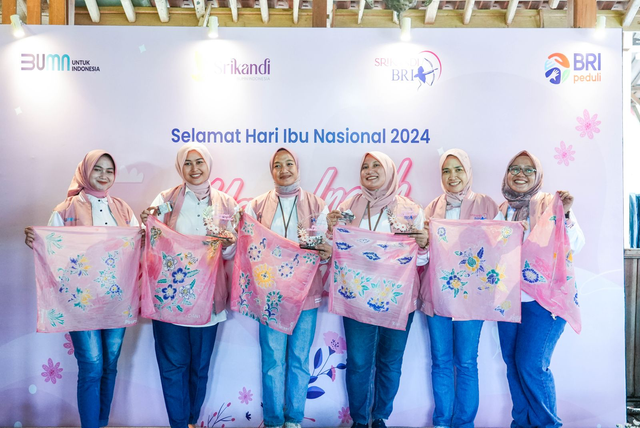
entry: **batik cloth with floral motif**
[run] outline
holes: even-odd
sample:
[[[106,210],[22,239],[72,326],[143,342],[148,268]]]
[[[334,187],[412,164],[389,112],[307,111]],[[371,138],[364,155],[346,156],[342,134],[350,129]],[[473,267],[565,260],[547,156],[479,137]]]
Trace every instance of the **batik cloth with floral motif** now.
[[[414,282],[417,274],[416,266],[418,246],[414,238],[402,235],[372,231],[350,226],[339,226],[334,228],[333,241],[332,265],[330,274],[329,311],[365,323],[400,330],[405,330],[409,314],[414,306],[412,300]]]
[[[208,323],[211,318],[217,271],[220,267],[221,249],[221,240],[205,236],[183,235],[171,229],[152,215],[148,217],[147,224],[146,243],[143,255],[142,296],[141,313],[143,317],[176,324],[201,325]]]
[[[252,318],[273,329],[288,334],[292,334],[304,305],[308,293],[320,262],[318,252],[301,249],[298,244],[275,233],[250,216],[245,214],[241,219],[238,229],[238,240],[233,273],[231,295],[231,309]]]
[[[139,272],[141,238],[140,229],[128,227],[107,227],[72,226],[68,227],[34,227],[35,276],[37,288],[37,332],[61,332],[118,328],[136,324],[139,307],[139,292],[137,283]]]
[[[556,316],[563,318],[578,334],[581,330],[581,319],[578,298],[578,293],[573,264],[573,256],[567,231],[565,226],[564,209],[561,201],[556,193],[552,202],[542,214],[523,245],[522,252],[522,290],[531,296],[543,307]]]
[[[429,247],[430,257],[427,272],[434,311],[437,315],[453,318],[457,320],[478,320],[520,322],[521,317],[519,268],[523,235],[523,229],[520,223],[514,222],[487,220],[449,220],[432,218],[429,225],[430,235]]]

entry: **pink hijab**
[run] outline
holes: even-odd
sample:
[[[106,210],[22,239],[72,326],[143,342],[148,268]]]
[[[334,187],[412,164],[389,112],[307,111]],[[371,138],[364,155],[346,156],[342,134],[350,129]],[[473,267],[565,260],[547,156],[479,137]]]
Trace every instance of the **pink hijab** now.
[[[83,160],[78,165],[67,192],[67,197],[72,197],[77,195],[82,191],[98,198],[104,198],[108,195],[108,190],[103,191],[93,188],[90,183],[89,177],[93,169],[101,157],[105,155],[111,159],[114,165],[114,181],[115,179],[116,165],[113,156],[103,150],[92,150],[86,154]]]
[[[177,152],[175,165],[177,171],[187,188],[194,192],[194,193],[200,201],[210,195],[211,185],[209,181],[212,173],[212,158],[210,152],[200,143],[189,143],[182,146]],[[183,167],[186,159],[190,151],[195,151],[201,155],[207,165],[209,170],[209,174],[206,181],[199,185],[194,185],[187,182],[183,173]]]
[[[278,148],[273,154],[271,158],[269,163],[270,171],[272,174],[276,155],[281,151],[285,151],[289,153],[293,158],[295,163],[298,170],[298,177],[296,181],[292,184],[288,186],[279,186],[274,179],[275,190],[276,194],[281,197],[293,197],[300,194],[300,179],[299,160],[297,154],[292,151],[293,150],[282,148]]]
[[[382,187],[376,190],[371,191],[366,188],[361,179],[361,188],[362,194],[355,196],[352,204],[351,209],[355,217],[353,224],[358,226],[365,214],[368,202],[370,208],[370,212],[375,215],[385,207],[390,207],[395,200],[399,185],[399,181],[395,164],[389,156],[379,151],[372,151],[365,154],[362,158],[360,165],[361,167],[367,155],[370,155],[380,162],[385,172],[386,180]]]
[[[93,150],[86,154],[84,158],[78,165],[67,192],[67,199],[53,209],[60,214],[64,222],[65,226],[93,226],[92,208],[91,204],[83,194],[89,194],[98,198],[107,198],[107,203],[112,214],[118,226],[125,227],[129,225],[131,219],[134,215],[130,207],[122,200],[108,195],[108,190],[104,191],[100,191],[94,188],[90,185],[89,178],[90,174],[100,158],[105,155],[110,157],[114,165],[114,175],[117,170],[115,160],[112,155],[103,150]]]
[[[516,210],[512,220],[515,221],[527,220],[530,216],[530,204],[531,198],[539,192],[543,183],[543,170],[539,159],[527,151],[525,150],[515,155],[509,162],[508,165],[510,166],[518,156],[528,156],[532,161],[536,170],[536,176],[534,184],[529,190],[523,193],[517,192],[511,189],[508,184],[508,177],[510,173],[508,167],[503,179],[502,192],[510,207]]]
[[[467,175],[468,180],[465,186],[461,192],[455,193],[447,191],[443,181],[441,180],[441,186],[446,196],[447,208],[456,208],[461,206],[465,196],[470,190],[473,180],[473,176],[470,159],[467,153],[460,149],[452,149],[445,152],[440,159],[440,173],[442,173],[442,169],[447,157],[451,156],[457,158],[462,165]]]

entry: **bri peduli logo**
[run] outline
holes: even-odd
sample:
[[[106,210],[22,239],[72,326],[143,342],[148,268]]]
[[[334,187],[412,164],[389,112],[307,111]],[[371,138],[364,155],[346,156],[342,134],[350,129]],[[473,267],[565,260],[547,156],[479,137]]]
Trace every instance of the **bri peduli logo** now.
[[[64,72],[100,72],[100,67],[91,64],[91,60],[81,59],[73,59],[67,54],[43,54],[21,53],[21,71],[41,71]]]
[[[374,59],[374,67],[386,67],[389,71],[388,77],[390,81],[401,83],[410,83],[417,86],[416,90],[420,90],[423,86],[432,86],[440,79],[442,72],[442,64],[440,59],[437,54],[431,51],[425,50],[411,56],[395,57],[378,57]]]
[[[568,80],[575,84],[580,83],[595,83],[601,81],[602,60],[601,53],[574,53],[572,58],[573,62],[573,67],[567,56],[561,53],[550,54],[545,62],[545,77],[552,85],[558,85]],[[572,80],[569,78],[573,72]]]

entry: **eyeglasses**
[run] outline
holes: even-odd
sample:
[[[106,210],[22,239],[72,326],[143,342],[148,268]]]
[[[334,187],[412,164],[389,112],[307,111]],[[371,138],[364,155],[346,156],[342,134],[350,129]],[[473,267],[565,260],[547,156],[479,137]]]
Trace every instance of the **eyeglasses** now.
[[[515,165],[509,167],[508,170],[511,174],[515,176],[523,172],[525,176],[529,176],[533,175],[537,171],[535,168],[529,167],[524,167]]]

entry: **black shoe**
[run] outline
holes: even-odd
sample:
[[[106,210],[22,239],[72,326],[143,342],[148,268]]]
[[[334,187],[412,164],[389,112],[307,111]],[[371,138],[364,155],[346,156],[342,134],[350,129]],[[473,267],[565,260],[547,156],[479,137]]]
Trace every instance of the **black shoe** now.
[[[354,422],[351,427],[352,428],[368,428],[368,424],[363,424]]]
[[[383,419],[380,418],[373,421],[372,426],[372,428],[387,428],[385,423]]]

